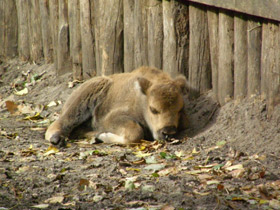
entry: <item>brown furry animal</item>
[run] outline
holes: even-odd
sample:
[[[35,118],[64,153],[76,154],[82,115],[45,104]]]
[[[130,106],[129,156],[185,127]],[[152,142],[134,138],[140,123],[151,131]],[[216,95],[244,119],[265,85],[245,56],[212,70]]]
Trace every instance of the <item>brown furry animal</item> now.
[[[130,73],[115,74],[107,77],[105,76],[92,78],[84,83],[77,89],[70,96],[63,107],[59,119],[52,123],[46,132],[45,138],[54,144],[60,144],[64,136],[67,136],[76,127],[87,120],[92,117],[92,128],[99,133],[96,138],[104,142],[111,143],[129,144],[138,142],[142,139],[166,139],[171,137],[179,131],[186,129],[186,121],[184,111],[184,105],[183,94],[186,87],[186,80],[184,76],[179,76],[174,80],[166,73],[156,68],[142,67]]]

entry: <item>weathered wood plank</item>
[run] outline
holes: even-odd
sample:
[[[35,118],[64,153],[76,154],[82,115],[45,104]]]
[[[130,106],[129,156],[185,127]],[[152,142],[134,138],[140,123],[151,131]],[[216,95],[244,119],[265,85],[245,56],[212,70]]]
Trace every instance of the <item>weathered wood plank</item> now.
[[[266,99],[268,95],[268,87],[269,83],[268,79],[269,65],[269,52],[270,42],[269,31],[270,31],[268,22],[263,22],[262,25],[262,40],[261,59],[261,97],[264,99]]]
[[[30,56],[30,51],[29,36],[30,38],[29,32],[30,16],[29,18],[30,13],[29,8],[29,3],[28,1],[16,0],[17,11],[18,19],[18,50],[19,56],[21,60],[25,61],[29,60]]]
[[[73,78],[78,80],[82,80],[83,78],[82,65],[82,60],[81,41],[81,37],[80,16],[80,5],[79,0],[68,0],[68,11],[69,23],[70,43],[70,55],[72,59],[73,74]]]
[[[135,67],[134,62],[134,24],[135,16],[134,18],[135,13],[134,8],[135,10],[135,0],[123,0],[124,18],[124,72],[128,72],[132,71]]]
[[[207,10],[208,24],[209,35],[210,49],[211,65],[212,81],[212,88],[217,101],[218,99],[218,61],[219,51],[218,53],[219,47],[219,16],[218,9],[213,9],[213,8]]]
[[[278,0],[226,0],[186,0],[184,1],[189,1],[217,7],[230,10],[248,14],[251,15],[267,18],[268,19],[280,21],[280,1]]]
[[[94,49],[95,49],[94,40],[94,32],[93,27],[94,23],[92,23],[91,18],[91,1],[87,0],[81,0],[80,3],[80,14],[81,30],[82,50],[82,60],[83,76],[84,78],[88,78],[93,76],[97,74],[96,69],[96,63]]]
[[[68,13],[68,7],[67,0],[59,0],[59,9],[58,11],[59,15],[59,19],[58,24],[59,24],[58,33],[58,37],[57,58],[57,72],[60,76],[61,75],[72,70],[71,65],[69,43],[69,34]]]
[[[0,4],[0,13],[1,13],[0,17],[0,21],[2,22],[0,26],[0,46],[1,44],[0,51],[0,57],[11,58],[15,57],[18,53],[18,22],[16,5],[15,0],[2,0]]]
[[[163,28],[164,32],[163,51],[163,70],[169,73],[173,78],[180,73],[186,75],[188,74],[188,56],[189,50],[188,52],[189,34],[189,21],[188,6],[181,3],[181,4],[174,0],[169,1],[163,1]]]
[[[261,30],[262,32],[261,24],[254,20],[248,20],[247,32],[248,42],[247,47],[248,45],[248,96],[256,95],[260,94],[261,80],[261,75],[260,71],[261,63]]]
[[[274,107],[280,104],[280,28],[278,23],[268,23],[267,32],[268,36],[264,38],[269,40],[265,43],[268,44],[266,53],[268,54],[267,59],[267,66],[266,64],[267,69],[265,70],[268,74],[267,80],[268,79],[267,85],[268,87],[268,98],[267,102],[268,112],[268,117],[271,118],[273,113]]]
[[[134,12],[135,10],[134,30],[134,34],[135,38],[134,43],[134,58],[135,68],[145,65],[148,65],[148,39],[147,18],[147,10],[146,8],[147,0],[143,0],[139,1],[135,1],[135,7]]]
[[[211,87],[211,72],[210,59],[209,38],[208,31],[207,14],[207,10],[201,7],[190,5],[189,8],[189,12],[190,20],[189,18],[190,28],[190,34],[189,57],[189,78],[190,86],[195,90],[190,93],[191,97],[195,96],[196,91],[202,93],[210,89]]]
[[[163,29],[162,8],[162,4],[160,1],[156,0],[148,0],[147,9],[148,9],[147,13],[148,17],[147,21],[148,23],[148,56],[149,66],[153,66],[162,69],[162,62],[163,42]]]
[[[40,10],[39,5],[39,1],[35,0],[31,0],[30,22],[30,38],[31,52],[30,51],[31,56],[31,60],[35,62],[39,62],[42,61],[43,57],[43,47],[42,38],[41,23]]]
[[[51,63],[53,58],[52,54],[53,50],[52,42],[51,37],[50,22],[49,3],[49,1],[47,0],[40,0],[39,3],[40,7],[41,21],[42,39],[43,43],[43,51],[46,64],[47,63]]]
[[[53,59],[56,70],[58,66],[57,58],[57,54],[58,38],[58,22],[59,18],[58,9],[58,0],[49,0],[50,14],[50,18],[51,32],[53,48]]]
[[[242,15],[236,15],[234,18],[234,99],[241,99],[247,96],[247,66],[248,68],[247,62],[248,58],[247,49],[247,22],[246,18]]]
[[[123,11],[123,0],[117,0],[107,1],[99,0],[97,5],[98,9],[98,17],[103,17],[98,19],[98,24],[96,28],[98,30],[95,37],[98,42],[98,46],[100,48],[95,51],[98,53],[99,65],[100,71],[102,75],[110,75],[110,74],[123,72]]]
[[[5,4],[4,4],[5,2],[4,1],[0,1],[0,28],[3,30],[0,30],[0,61],[3,60],[4,60],[4,33],[5,35],[4,30],[5,26],[4,17]]]
[[[234,33],[234,23],[233,16],[227,12],[220,10],[219,17],[219,52],[218,75],[218,98],[221,105],[224,105],[227,101],[231,99],[233,95],[233,75],[234,63],[233,59],[234,57],[233,53]]]

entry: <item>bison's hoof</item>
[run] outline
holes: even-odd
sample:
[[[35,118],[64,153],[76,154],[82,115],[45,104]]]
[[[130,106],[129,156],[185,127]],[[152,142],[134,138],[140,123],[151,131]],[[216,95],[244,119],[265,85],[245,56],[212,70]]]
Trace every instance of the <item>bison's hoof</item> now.
[[[50,142],[54,145],[56,145],[62,147],[66,145],[65,139],[61,136],[59,134],[55,134],[50,138]]]

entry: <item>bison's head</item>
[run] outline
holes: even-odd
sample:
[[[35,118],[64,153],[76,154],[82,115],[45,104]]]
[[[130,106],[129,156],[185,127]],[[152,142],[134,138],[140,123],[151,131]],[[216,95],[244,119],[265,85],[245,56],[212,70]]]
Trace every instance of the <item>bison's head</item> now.
[[[178,76],[175,80],[163,82],[158,82],[155,84],[144,78],[139,78],[138,81],[142,92],[145,96],[145,104],[144,113],[145,119],[152,133],[154,139],[167,139],[171,137],[177,133],[178,126],[180,117],[183,111],[184,107],[183,93],[186,86],[186,79],[182,76]]]

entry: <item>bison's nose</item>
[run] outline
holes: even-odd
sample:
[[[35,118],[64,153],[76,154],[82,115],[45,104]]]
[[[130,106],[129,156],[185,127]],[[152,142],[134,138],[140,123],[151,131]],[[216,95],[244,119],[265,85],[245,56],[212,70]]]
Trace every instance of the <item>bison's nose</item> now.
[[[165,138],[165,139],[169,139],[172,135],[176,134],[177,130],[178,129],[174,126],[169,126],[165,127],[161,129],[160,130],[159,132],[161,136]]]

